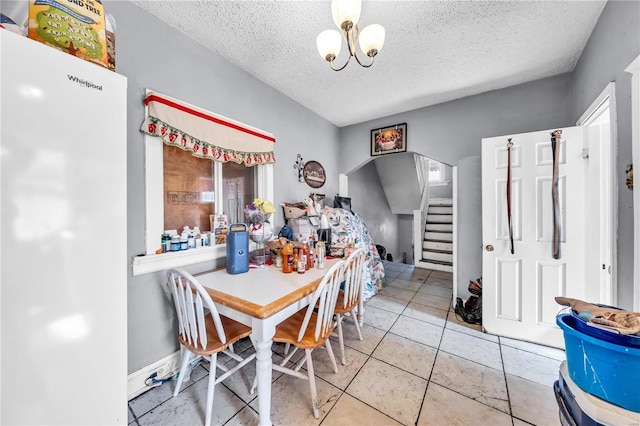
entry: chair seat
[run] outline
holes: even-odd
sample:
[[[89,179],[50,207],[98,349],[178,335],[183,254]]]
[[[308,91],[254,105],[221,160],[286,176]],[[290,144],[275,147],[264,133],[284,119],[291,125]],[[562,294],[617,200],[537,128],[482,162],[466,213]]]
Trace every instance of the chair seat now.
[[[223,351],[231,344],[242,338],[249,336],[251,333],[251,328],[230,318],[220,315],[220,319],[225,333],[227,342],[224,345],[220,340],[216,330],[212,316],[209,313],[205,318],[207,334],[207,348],[197,347],[191,344],[180,335],[178,341],[192,352],[199,355],[209,355]]]
[[[335,322],[331,327],[330,331],[324,336],[320,336],[316,343],[314,336],[317,320],[317,313],[313,312],[309,320],[309,323],[305,330],[303,338],[298,342],[298,335],[306,314],[308,308],[303,308],[293,315],[281,323],[277,325],[273,341],[283,343],[289,343],[302,349],[312,349],[321,346],[329,337],[335,326]]]
[[[338,314],[344,314],[350,312],[358,305],[359,301],[357,300],[353,301],[353,303],[347,305],[347,307],[344,307],[344,297],[345,295],[343,290],[340,290],[338,296],[338,297],[335,308],[335,313]]]

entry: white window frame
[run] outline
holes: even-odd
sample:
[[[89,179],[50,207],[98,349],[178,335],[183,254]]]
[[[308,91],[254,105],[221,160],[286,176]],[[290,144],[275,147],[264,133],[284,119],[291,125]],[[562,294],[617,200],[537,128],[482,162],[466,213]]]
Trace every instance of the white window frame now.
[[[445,180],[445,165],[442,163],[435,160],[429,159],[428,170],[428,174],[427,179],[428,177],[429,186],[444,186],[449,184],[449,181]],[[438,180],[431,180],[430,177],[431,174],[430,171],[433,164],[437,164],[440,170],[440,174],[441,178]]]
[[[163,143],[160,138],[145,135],[144,140],[145,162],[145,198],[146,220],[145,245],[146,255],[133,257],[133,276],[159,271],[222,258],[226,257],[226,245],[218,245],[182,251],[155,254],[155,251],[161,247],[161,236],[164,231],[164,222]],[[273,174],[273,164],[257,166],[257,197],[272,200],[274,195]],[[216,166],[214,176],[216,188],[215,193],[215,214],[222,214],[223,198],[222,190],[217,190],[222,181],[222,168]]]

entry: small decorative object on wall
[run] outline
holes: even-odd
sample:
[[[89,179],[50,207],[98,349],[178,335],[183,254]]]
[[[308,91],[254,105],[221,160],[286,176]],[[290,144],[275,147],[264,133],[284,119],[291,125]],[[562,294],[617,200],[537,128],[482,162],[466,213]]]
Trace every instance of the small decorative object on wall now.
[[[378,129],[371,130],[371,156],[377,156],[391,153],[406,152],[407,148],[406,144],[407,128],[407,124],[405,123]]]
[[[633,190],[634,185],[633,182],[633,164],[629,164],[626,169],[626,184],[628,188],[628,189]]]
[[[303,177],[303,169],[305,164],[300,154],[298,154],[297,157],[296,161],[293,166],[294,169],[297,170],[298,181],[302,183],[302,182],[306,182],[305,181]]]
[[[319,188],[323,186],[326,180],[325,171],[323,167],[319,162],[315,161],[309,161],[304,165],[303,172],[304,180],[310,187],[315,188]]]

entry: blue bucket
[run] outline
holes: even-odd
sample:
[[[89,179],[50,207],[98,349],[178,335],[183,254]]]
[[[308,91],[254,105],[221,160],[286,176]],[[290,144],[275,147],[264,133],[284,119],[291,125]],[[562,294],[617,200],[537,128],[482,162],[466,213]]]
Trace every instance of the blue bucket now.
[[[575,328],[579,331],[596,338],[607,342],[631,347],[640,348],[640,336],[636,335],[623,335],[605,330],[589,325],[588,322],[581,318],[575,310],[571,309],[570,311],[572,316],[576,319],[575,324]],[[611,309],[613,311],[621,309],[619,308],[599,304],[595,306]]]
[[[588,335],[578,330],[576,324],[577,319],[569,314],[561,314],[556,317],[556,322],[563,331],[564,335],[567,363],[567,369],[570,377],[581,389],[606,401],[634,412],[640,412],[640,391],[638,386],[640,382],[640,348],[632,347],[611,343]]]

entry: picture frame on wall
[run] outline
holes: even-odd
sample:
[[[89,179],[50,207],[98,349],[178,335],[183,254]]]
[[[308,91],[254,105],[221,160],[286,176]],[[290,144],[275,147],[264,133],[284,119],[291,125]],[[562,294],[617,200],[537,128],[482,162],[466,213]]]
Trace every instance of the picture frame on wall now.
[[[407,123],[403,123],[382,128],[371,130],[371,156],[376,156],[394,153],[406,152],[407,148]]]
[[[307,161],[304,166],[302,171],[304,180],[310,187],[315,188],[319,188],[323,186],[326,180],[325,171],[323,167],[319,162],[315,161]]]

